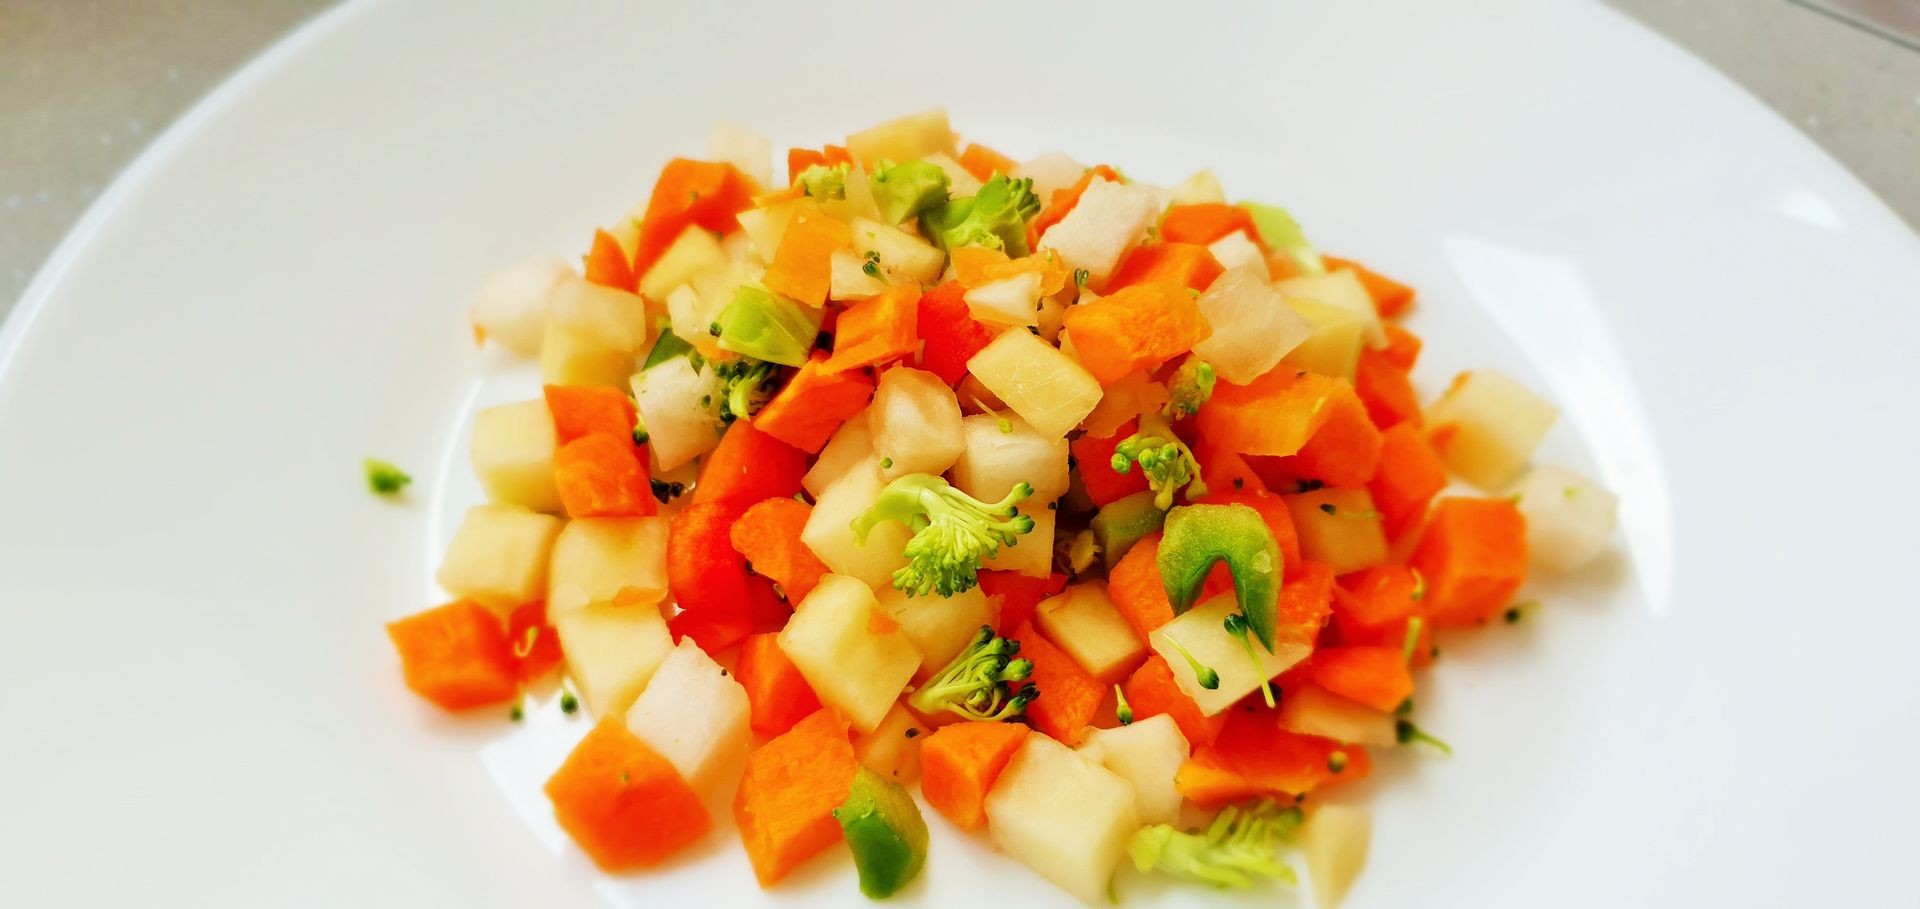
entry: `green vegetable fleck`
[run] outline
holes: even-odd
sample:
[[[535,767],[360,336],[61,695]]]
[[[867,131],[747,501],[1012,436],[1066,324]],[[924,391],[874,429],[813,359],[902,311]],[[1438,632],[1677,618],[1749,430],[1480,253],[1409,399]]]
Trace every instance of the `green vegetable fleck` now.
[[[802,172],[795,181],[808,196],[819,199],[832,200],[842,200],[846,198],[846,189],[845,182],[849,172],[849,164],[841,163],[830,167],[818,164],[812,165]]]
[[[891,224],[899,224],[946,203],[949,198],[949,180],[944,170],[936,164],[920,160],[902,162],[897,164],[883,160],[877,163],[876,169],[869,179],[875,200],[884,218]]]
[[[1410,720],[1402,718],[1395,722],[1396,739],[1399,744],[1423,743],[1435,748],[1449,756],[1453,754],[1452,748],[1444,741],[1422,730]]]
[[[724,383],[719,416],[723,423],[729,423],[738,418],[749,417],[774,396],[777,375],[777,365],[745,357],[737,360],[715,363],[714,374]]]
[[[1217,690],[1220,680],[1216,670],[1199,662],[1178,640],[1169,636],[1165,638],[1189,666],[1201,687],[1207,690]]]
[[[1326,272],[1324,261],[1309,243],[1301,227],[1284,208],[1243,201],[1239,206],[1249,212],[1261,239],[1268,248],[1285,253],[1307,274],[1321,274]]]
[[[1246,652],[1261,680],[1261,686],[1266,707],[1275,707],[1275,697],[1265,668],[1253,646],[1249,636],[1249,626],[1245,616],[1239,613],[1234,613],[1227,616],[1223,623],[1225,630],[1238,641]]]
[[[924,868],[930,834],[915,799],[900,785],[863,766],[859,768],[843,803],[832,812],[851,851],[858,874],[862,894],[876,900],[887,898],[907,886]]]
[[[1137,463],[1156,494],[1155,503],[1162,510],[1172,509],[1175,492],[1185,485],[1188,500],[1204,496],[1207,489],[1195,456],[1158,414],[1146,414],[1141,417],[1138,431],[1117,445],[1111,460],[1111,467],[1116,473],[1126,474]]]
[[[413,481],[411,476],[389,462],[367,457],[363,462],[363,468],[370,491],[377,495],[389,497],[396,496]]]
[[[1122,687],[1117,684],[1113,687],[1116,700],[1116,719],[1122,726],[1131,725],[1135,718],[1134,712],[1126,698]]]
[[[1197,357],[1188,356],[1174,372],[1169,383],[1170,398],[1163,412],[1170,418],[1189,417],[1195,415],[1210,398],[1217,380],[1214,368],[1207,362]]]
[[[944,710],[971,720],[992,722],[1013,720],[1022,716],[1027,705],[1039,695],[1039,689],[1030,685],[1016,691],[1016,684],[1028,679],[1034,666],[1030,660],[1016,657],[1020,648],[1019,641],[997,636],[991,627],[983,625],[966,648],[908,698],[908,705],[926,715]]]
[[[818,334],[822,311],[785,298],[753,285],[742,285],[713,324],[719,348],[760,360],[796,367],[804,364]]]
[[[1167,824],[1152,825],[1136,832],[1128,844],[1128,853],[1138,871],[1156,871],[1226,889],[1249,889],[1262,877],[1297,885],[1297,875],[1279,859],[1278,850],[1300,825],[1304,816],[1298,808],[1281,808],[1268,799],[1247,806],[1227,806],[1204,831],[1182,832]]]
[[[1011,257],[1018,258],[1030,253],[1026,236],[1027,222],[1041,211],[1041,202],[1033,193],[1031,179],[1014,180],[996,173],[974,196],[951,200],[922,214],[922,226],[942,249],[947,251],[964,246],[978,246],[1003,250]]]
[[[911,596],[937,593],[944,598],[974,588],[981,563],[996,556],[1002,546],[1016,545],[1018,536],[1033,531],[1033,518],[1018,513],[1015,504],[1033,495],[1033,486],[1021,481],[997,503],[984,503],[951,486],[945,479],[927,474],[907,474],[893,480],[882,490],[871,507],[851,523],[856,540],[863,545],[870,531],[882,521],[893,520],[904,524],[915,533],[904,549],[909,563],[892,574],[893,586]]]

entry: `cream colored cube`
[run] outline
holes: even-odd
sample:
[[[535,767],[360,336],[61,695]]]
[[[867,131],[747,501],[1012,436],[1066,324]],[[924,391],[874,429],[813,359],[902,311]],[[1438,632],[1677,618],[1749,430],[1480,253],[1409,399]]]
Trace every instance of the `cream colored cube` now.
[[[1301,832],[1302,846],[1318,909],[1337,909],[1364,867],[1370,847],[1371,817],[1365,809],[1340,804],[1321,804],[1309,816]]]
[[[1213,366],[1220,380],[1243,386],[1264,375],[1313,334],[1313,327],[1274,291],[1260,272],[1246,268],[1233,268],[1221,274],[1195,302],[1210,325],[1220,327],[1207,338],[1194,346],[1193,352]]]
[[[1463,372],[1427,414],[1427,424],[1436,430],[1451,427],[1451,435],[1437,448],[1445,464],[1453,472],[1484,490],[1504,488],[1521,471],[1556,419],[1558,409],[1511,378],[1490,370]]]
[[[685,284],[695,275],[705,271],[724,268],[729,262],[718,241],[713,234],[698,225],[690,225],[670,244],[639,281],[640,293],[647,298],[664,304],[668,299],[670,292]]]
[[[1285,365],[1332,377],[1354,379],[1359,356],[1365,342],[1366,323],[1350,311],[1307,299],[1287,300],[1288,306],[1305,320],[1310,328],[1310,334],[1281,359]]]
[[[877,597],[882,606],[900,625],[924,658],[915,680],[925,680],[940,671],[968,645],[983,625],[992,625],[998,612],[978,586],[947,598],[932,595],[910,597],[903,591],[887,586],[878,590]]]
[[[934,109],[900,117],[847,136],[846,147],[852,158],[871,169],[874,163],[883,159],[898,162],[925,158],[929,155],[951,153],[954,149],[954,138],[945,109]]]
[[[929,731],[901,704],[896,703],[872,731],[858,737],[853,743],[856,758],[865,766],[887,779],[907,785],[920,776],[920,745]]]
[[[1014,545],[1001,547],[994,557],[983,561],[983,567],[988,570],[1009,571],[1033,577],[1045,577],[1051,574],[1056,523],[1056,512],[1045,505],[1036,505],[1032,499],[1016,506],[1017,512],[1032,518],[1034,525],[1032,531],[1017,536]]]
[[[958,161],[946,153],[936,153],[924,156],[922,160],[939,167],[948,178],[949,186],[949,193],[952,198],[963,198],[976,195],[983,185],[982,181],[977,178]]]
[[[710,135],[709,159],[733,165],[760,187],[773,188],[772,175],[773,147],[771,139],[764,135],[736,124],[718,122]]]
[[[1014,328],[1003,332],[970,360],[967,366],[972,376],[1043,435],[1060,439],[1081,422],[1100,402],[1102,387],[1083,366],[1045,341],[1022,328]]]
[[[565,259],[558,256],[548,256],[495,272],[487,276],[471,310],[471,319],[478,333],[522,356],[535,356],[539,354],[544,336],[552,290],[576,273]]]
[[[921,664],[921,655],[901,627],[882,610],[869,587],[860,580],[842,575],[826,575],[804,599],[778,637],[778,644],[824,704],[840,711],[862,733],[876,729]]]
[[[962,417],[953,389],[932,373],[897,365],[881,374],[867,412],[876,456],[880,458],[881,474],[889,479],[912,473],[940,474],[953,464],[963,450]]]
[[[828,486],[845,474],[851,466],[874,459],[871,430],[867,410],[862,410],[840,426],[831,436],[802,480],[803,487],[809,495],[818,498]]]
[[[1127,780],[1045,735],[1030,734],[991,788],[984,803],[992,844],[1088,904],[1103,902],[1110,880],[1131,836],[1142,826],[1136,810],[1134,789]]]
[[[623,713],[631,705],[675,646],[659,607],[649,604],[617,605],[603,601],[553,617],[551,622],[558,632],[568,671],[593,715],[603,717]]]
[[[887,283],[876,276],[868,274],[866,270],[869,263],[863,256],[846,249],[836,250],[830,254],[829,298],[838,301],[851,301],[864,300],[880,294],[888,287]]]
[[[1005,497],[1018,482],[1027,482],[1034,488],[1029,502],[1047,503],[1064,494],[1070,485],[1069,446],[1064,438],[1042,434],[1015,413],[1009,412],[978,414],[963,418],[961,431],[962,451],[952,466],[950,477],[956,487],[977,499],[991,503]]]
[[[1091,730],[1079,751],[1129,782],[1134,790],[1136,811],[1142,824],[1173,823],[1177,821],[1183,797],[1174,783],[1177,772],[1190,755],[1190,746],[1170,714],[1159,714],[1124,726]]]
[[[1205,204],[1224,204],[1226,200],[1222,186],[1216,175],[1211,170],[1202,170],[1192,175],[1172,189],[1171,200],[1172,204],[1184,205]]]
[[[636,359],[645,353],[652,338],[652,326],[643,301],[637,294],[593,284],[582,279],[569,278],[553,290],[548,326],[541,353],[542,379],[547,384],[624,388],[636,367]]]
[[[859,579],[875,590],[890,586],[892,573],[908,563],[903,549],[913,534],[903,525],[894,521],[881,522],[872,529],[864,542],[857,540],[850,525],[875,502],[886,481],[880,476],[877,460],[870,458],[846,469],[843,475],[821,492],[800,538],[832,571]]]
[[[964,299],[972,319],[996,328],[1021,327],[1038,324],[1038,304],[1041,290],[1040,274],[1029,271],[1014,276],[982,284],[965,292]]]
[[[1573,571],[1591,562],[1606,550],[1616,523],[1617,497],[1583,475],[1561,467],[1541,466],[1530,471],[1507,493],[1515,498],[1525,520],[1529,555],[1534,562],[1554,571]]]
[[[1383,325],[1370,295],[1353,270],[1345,268],[1315,275],[1303,275],[1285,279],[1276,283],[1276,288],[1285,298],[1311,300],[1349,312],[1364,324],[1364,336],[1368,345],[1377,349],[1386,346],[1386,338]]]
[[[470,508],[457,529],[437,573],[437,582],[455,596],[470,599],[497,610],[505,610],[540,599],[544,595],[550,551],[562,524],[560,519],[515,505],[491,504]]]
[[[543,398],[486,408],[476,413],[470,449],[470,464],[489,500],[495,503],[516,505],[540,512],[561,513],[562,506],[553,477],[553,460],[556,449],[554,422]]]
[[[1072,266],[1087,270],[1093,283],[1098,286],[1110,276],[1124,254],[1142,240],[1164,207],[1155,191],[1147,187],[1094,178],[1074,208],[1042,235],[1039,248],[1057,250]]]
[[[631,385],[640,422],[647,432],[647,443],[651,458],[660,471],[669,471],[718,446],[723,426],[718,413],[718,402],[725,388],[711,367],[697,368],[689,357],[674,357],[632,376]]]
[[[1324,563],[1340,574],[1384,563],[1389,553],[1382,522],[1370,493],[1365,488],[1324,488],[1305,493],[1282,496],[1293,522],[1304,559]]]
[[[1271,653],[1254,639],[1252,653],[1224,628],[1225,617],[1240,611],[1234,596],[1230,591],[1203,602],[1150,634],[1151,647],[1169,664],[1177,684],[1205,714],[1215,715],[1261,687],[1261,681],[1276,678],[1311,653],[1311,642],[1279,640]],[[1192,667],[1181,653],[1182,646],[1198,662],[1215,670],[1219,677],[1217,688],[1202,688]]]
[[[908,279],[924,285],[930,285],[938,282],[946,262],[946,254],[917,235],[867,218],[856,218],[851,222],[853,251],[864,259],[869,252],[877,253],[880,266],[892,280]]]
[[[744,233],[748,238],[754,255],[762,264],[771,262],[799,205],[798,199],[740,212],[737,217]]]
[[[738,680],[706,654],[691,638],[683,638],[659,665],[646,686],[625,716],[629,730],[678,770],[681,777],[697,790],[707,790],[721,781],[724,770],[743,760],[749,743],[749,704],[746,692]]]
[[[1105,581],[1093,581],[1073,586],[1041,602],[1035,610],[1035,620],[1043,634],[1068,654],[1091,675],[1107,683],[1116,682],[1136,668],[1146,655],[1146,647],[1109,598]]]
[[[627,601],[658,604],[667,596],[666,555],[669,519],[662,516],[622,518],[584,518],[572,520],[560,532],[553,546],[547,586],[547,609],[550,616],[565,613],[594,602],[608,601],[625,592]]]
[[[1050,201],[1054,192],[1068,188],[1077,183],[1086,171],[1087,166],[1060,152],[1051,152],[1039,156],[1015,167],[1012,177],[1033,180],[1032,192],[1045,204]]]
[[[1281,700],[1278,721],[1281,728],[1302,734],[1318,736],[1341,742],[1368,745],[1391,746],[1397,743],[1395,720],[1391,715],[1332,693],[1316,685],[1304,684],[1289,688]]]
[[[1232,232],[1208,245],[1208,251],[1223,268],[1230,270],[1245,269],[1264,282],[1271,280],[1271,274],[1263,252],[1248,236],[1244,230]]]

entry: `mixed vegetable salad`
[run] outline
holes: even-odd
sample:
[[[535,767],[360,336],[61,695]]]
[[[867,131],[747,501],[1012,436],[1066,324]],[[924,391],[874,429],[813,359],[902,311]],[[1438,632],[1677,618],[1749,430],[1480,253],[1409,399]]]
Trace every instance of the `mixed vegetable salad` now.
[[[494,275],[472,312],[477,339],[540,360],[544,394],[476,414],[470,458],[489,500],[465,514],[437,575],[455,601],[388,625],[408,687],[445,710],[494,709],[518,719],[526,691],[561,691],[560,709],[594,718],[545,787],[558,823],[607,872],[646,870],[718,832],[706,802],[732,792],[732,825],[763,888],[823,854],[854,863],[863,894],[879,900],[908,887],[929,859],[926,806],[1085,901],[1108,899],[1119,868],[1229,889],[1297,880],[1283,850],[1300,846],[1321,906],[1337,904],[1363,863],[1371,826],[1363,808],[1340,802],[1340,786],[1368,776],[1373,749],[1444,744],[1415,725],[1415,672],[1438,656],[1434,633],[1521,615],[1513,600],[1530,569],[1575,570],[1609,546],[1615,500],[1582,475],[1528,464],[1556,409],[1512,380],[1489,370],[1464,373],[1424,408],[1410,379],[1422,341],[1397,323],[1415,292],[1361,264],[1320,253],[1284,209],[1227,199],[1205,170],[1168,189],[1052,153],[1022,163],[956,137],[940,111],[896,119],[820,149],[790,149],[784,182],[772,180],[770,142],[736,129],[717,133],[711,159],[668,162],[645,206],[595,237],[583,265],[543,260]],[[390,464],[367,462],[374,490],[398,495],[408,477]]]

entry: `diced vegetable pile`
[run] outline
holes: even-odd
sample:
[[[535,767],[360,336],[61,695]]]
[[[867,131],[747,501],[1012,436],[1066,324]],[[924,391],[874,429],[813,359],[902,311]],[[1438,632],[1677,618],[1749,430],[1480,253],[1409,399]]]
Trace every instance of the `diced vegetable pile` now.
[[[526,692],[560,692],[562,709],[596,718],[545,787],[560,826],[607,872],[642,871],[729,827],[704,806],[731,791],[734,828],[764,888],[825,853],[854,864],[863,894],[878,900],[907,887],[931,860],[922,804],[1087,902],[1106,899],[1119,866],[1227,889],[1296,879],[1282,848],[1300,846],[1322,906],[1338,902],[1364,861],[1370,821],[1337,790],[1370,774],[1370,749],[1442,744],[1413,723],[1415,672],[1438,656],[1434,633],[1519,616],[1514,600],[1531,567],[1570,572],[1609,546],[1615,500],[1578,473],[1528,463],[1556,416],[1553,406],[1497,372],[1468,371],[1424,408],[1410,378],[1422,341],[1397,323],[1415,292],[1361,265],[1319,253],[1284,209],[1227,201],[1204,170],[1169,190],[1053,153],[1020,164],[979,144],[960,146],[941,111],[891,121],[824,148],[788,151],[786,183],[772,184],[768,141],[723,130],[712,159],[668,162],[644,208],[594,237],[583,267],[541,261],[495,275],[473,310],[476,337],[540,361],[545,393],[476,415],[470,457],[489,500],[466,513],[437,576],[455,601],[389,625],[408,687],[447,711],[489,707],[520,718]],[[370,463],[373,488],[396,493],[405,474]],[[1476,489],[1443,496],[1454,476]]]

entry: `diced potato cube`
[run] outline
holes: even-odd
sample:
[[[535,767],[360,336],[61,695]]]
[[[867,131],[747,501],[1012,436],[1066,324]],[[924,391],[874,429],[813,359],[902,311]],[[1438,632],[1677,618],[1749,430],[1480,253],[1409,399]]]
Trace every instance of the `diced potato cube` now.
[[[997,328],[1037,325],[1041,286],[1039,273],[1028,271],[1014,276],[986,283],[966,291],[963,297],[969,308],[969,315],[975,320]]]
[[[991,842],[1001,851],[1017,859],[1078,898],[1092,904],[1103,900],[1111,877],[1132,834],[1142,825],[1135,809],[1134,788],[1121,777],[1045,735],[1029,735],[993,785],[984,802]]]
[[[456,531],[436,575],[437,583],[456,596],[470,599],[499,611],[540,599],[544,595],[550,551],[562,523],[560,519],[511,504],[489,504],[470,508]]]
[[[849,135],[846,146],[851,157],[869,168],[878,160],[906,161],[925,158],[930,155],[953,152],[954,139],[945,109],[935,109],[901,117]]]
[[[553,546],[546,599],[548,614],[552,616],[578,609],[590,603],[608,601],[625,591],[629,602],[659,603],[667,595],[666,554],[669,518],[657,516],[627,518],[584,518],[572,520],[561,530]]]
[[[886,289],[887,284],[879,278],[866,272],[868,260],[850,250],[835,250],[830,256],[829,298],[838,301],[864,300],[877,295]]]
[[[1073,266],[1086,269],[1095,285],[1103,282],[1110,276],[1124,254],[1141,241],[1162,210],[1162,204],[1156,193],[1148,188],[1095,178],[1072,210],[1041,237],[1040,248],[1057,250]]]
[[[848,468],[873,458],[872,436],[867,413],[864,409],[844,423],[833,433],[804,477],[802,483],[807,493],[817,499],[828,486],[845,474]]]
[[[711,368],[696,368],[690,357],[674,357],[632,376],[632,388],[640,421],[647,433],[649,451],[659,470],[671,470],[718,446],[722,428],[717,404],[723,392],[723,385]]]
[[[968,369],[977,380],[1041,434],[1052,437],[1063,437],[1091,412],[1102,396],[1101,385],[1084,367],[1045,341],[1021,328],[1005,330],[969,361]]]
[[[826,575],[802,602],[776,640],[823,703],[840,711],[855,729],[866,732],[876,729],[921,664],[921,656],[899,624],[883,611],[868,585],[858,579],[840,575]]]
[[[705,229],[697,225],[689,225],[661,255],[640,280],[639,289],[646,298],[663,303],[669,299],[670,292],[688,282],[693,276],[702,272],[726,267],[728,260],[717,239]]]
[[[1302,734],[1318,736],[1342,742],[1368,745],[1391,746],[1397,744],[1396,725],[1392,715],[1334,694],[1316,685],[1305,684],[1289,687],[1281,701],[1277,720],[1281,728]]]
[[[983,568],[990,570],[1009,571],[1033,577],[1046,577],[1051,573],[1057,512],[1043,504],[1036,504],[1031,498],[1016,506],[1017,511],[1032,518],[1034,525],[1032,531],[1016,536],[1015,545],[1001,547],[995,556],[983,562]]]
[[[471,309],[471,319],[477,331],[522,356],[535,356],[540,352],[548,317],[550,296],[554,288],[576,274],[566,260],[557,256],[549,256],[497,271],[487,276]]]
[[[1321,274],[1296,276],[1277,282],[1276,287],[1287,299],[1307,299],[1347,311],[1363,322],[1366,344],[1377,349],[1386,346],[1385,331],[1371,297],[1352,269],[1342,269]]]
[[[739,213],[737,217],[743,232],[748,238],[754,254],[762,264],[771,262],[799,205],[799,199],[774,204],[763,208],[750,209]]]
[[[1177,820],[1183,797],[1174,783],[1177,772],[1190,755],[1190,746],[1170,714],[1158,714],[1125,726],[1091,730],[1079,751],[1129,782],[1134,790],[1136,811],[1142,824],[1173,823]]]
[[[1044,204],[1050,201],[1054,192],[1068,188],[1075,184],[1087,170],[1086,166],[1062,153],[1054,152],[1041,155],[1017,166],[1011,176],[1017,179],[1033,179],[1032,191]]]
[[[541,352],[542,379],[545,384],[624,387],[636,367],[636,358],[647,351],[653,329],[644,303],[637,294],[597,285],[578,278],[568,278],[553,291],[548,325]]]
[[[1473,484],[1489,491],[1508,485],[1526,463],[1557,417],[1557,408],[1507,376],[1487,369],[1461,373],[1427,415],[1428,425],[1434,429],[1436,447],[1449,469]]]
[[[1192,175],[1172,189],[1171,203],[1179,205],[1212,204],[1224,204],[1226,200],[1222,186],[1216,175],[1211,170],[1202,170]]]
[[[940,671],[971,642],[981,626],[993,624],[998,612],[978,586],[950,597],[928,596],[910,597],[903,591],[888,586],[878,590],[877,597],[882,607],[898,622],[924,658],[915,679],[923,680]]]
[[[889,780],[907,785],[920,776],[920,745],[929,731],[901,704],[895,703],[872,731],[858,737],[853,743],[855,755],[862,765]]]
[[[1296,529],[1304,559],[1328,564],[1337,575],[1383,563],[1387,560],[1388,548],[1382,521],[1369,492],[1363,488],[1329,488],[1283,497]]]
[[[1616,522],[1617,497],[1584,476],[1562,467],[1542,466],[1533,469],[1509,490],[1525,519],[1529,555],[1537,563],[1556,571],[1573,571],[1589,563],[1606,550]]]
[[[1113,683],[1129,673],[1145,658],[1146,648],[1109,598],[1104,581],[1093,581],[1073,586],[1038,604],[1034,619],[1044,635],[1072,657],[1088,673],[1104,682]]]
[[[1007,495],[1017,483],[1024,481],[1033,486],[1032,502],[1049,502],[1064,494],[1070,485],[1069,446],[1064,438],[1042,435],[1014,412],[977,414],[962,420],[963,451],[952,466],[951,479],[956,487],[977,499],[988,502],[997,501]]]
[[[539,512],[560,513],[562,506],[553,478],[553,460],[556,449],[556,437],[551,414],[543,398],[486,408],[476,413],[470,452],[470,463],[489,500],[496,503],[517,505]]]
[[[1275,292],[1259,272],[1245,267],[1226,270],[1195,302],[1209,324],[1218,327],[1208,338],[1194,345],[1193,352],[1213,366],[1220,380],[1245,386],[1270,370],[1313,334],[1313,327]]]
[[[1255,640],[1251,658],[1239,640],[1225,631],[1224,620],[1240,608],[1230,591],[1203,602],[1150,634],[1151,647],[1169,664],[1176,682],[1206,715],[1217,714],[1260,687],[1262,679],[1274,679],[1312,652],[1309,643],[1279,641],[1271,654]],[[1215,689],[1202,688],[1181,647],[1201,664],[1216,670],[1220,681]]]
[[[1269,268],[1261,250],[1247,235],[1245,231],[1235,231],[1208,245],[1209,253],[1227,270],[1245,268],[1259,277],[1263,282],[1271,280]]]
[[[715,125],[710,139],[709,156],[711,160],[732,164],[761,187],[772,188],[773,144],[767,136],[734,124],[720,123]]]
[[[1287,300],[1289,307],[1306,321],[1311,333],[1281,360],[1286,365],[1323,375],[1353,380],[1360,353],[1365,341],[1365,322],[1349,311],[1306,299]]]
[[[922,160],[940,167],[949,179],[949,190],[951,198],[963,198],[976,195],[982,187],[983,183],[951,156],[944,153],[925,155]]]
[[[1301,833],[1307,869],[1315,894],[1315,904],[1318,909],[1337,909],[1365,865],[1370,846],[1371,820],[1366,809],[1340,804],[1321,804],[1308,818]]]
[[[743,760],[749,743],[748,721],[750,709],[746,692],[738,680],[706,654],[691,638],[683,638],[658,666],[647,685],[625,715],[629,731],[674,766],[689,785],[698,790],[706,790],[721,780],[723,770]]]
[[[905,278],[924,285],[937,284],[946,261],[946,253],[914,234],[867,218],[856,218],[851,225],[853,232],[852,248],[864,261],[869,251],[876,252],[882,269],[894,280]]]
[[[801,536],[802,541],[833,571],[859,579],[875,590],[891,585],[892,573],[908,563],[903,549],[912,535],[904,525],[894,521],[881,522],[871,530],[863,544],[856,539],[850,525],[873,504],[886,483],[880,474],[876,459],[869,458],[847,469],[842,476],[821,492]]]
[[[943,474],[963,451],[961,412],[952,388],[936,376],[922,370],[896,366],[881,374],[867,412],[875,454],[879,456],[882,475],[891,478],[911,473]]]
[[[609,603],[597,603],[553,617],[552,623],[558,633],[569,673],[593,715],[601,717],[622,713],[631,705],[675,646],[659,607],[650,604],[616,605]]]

